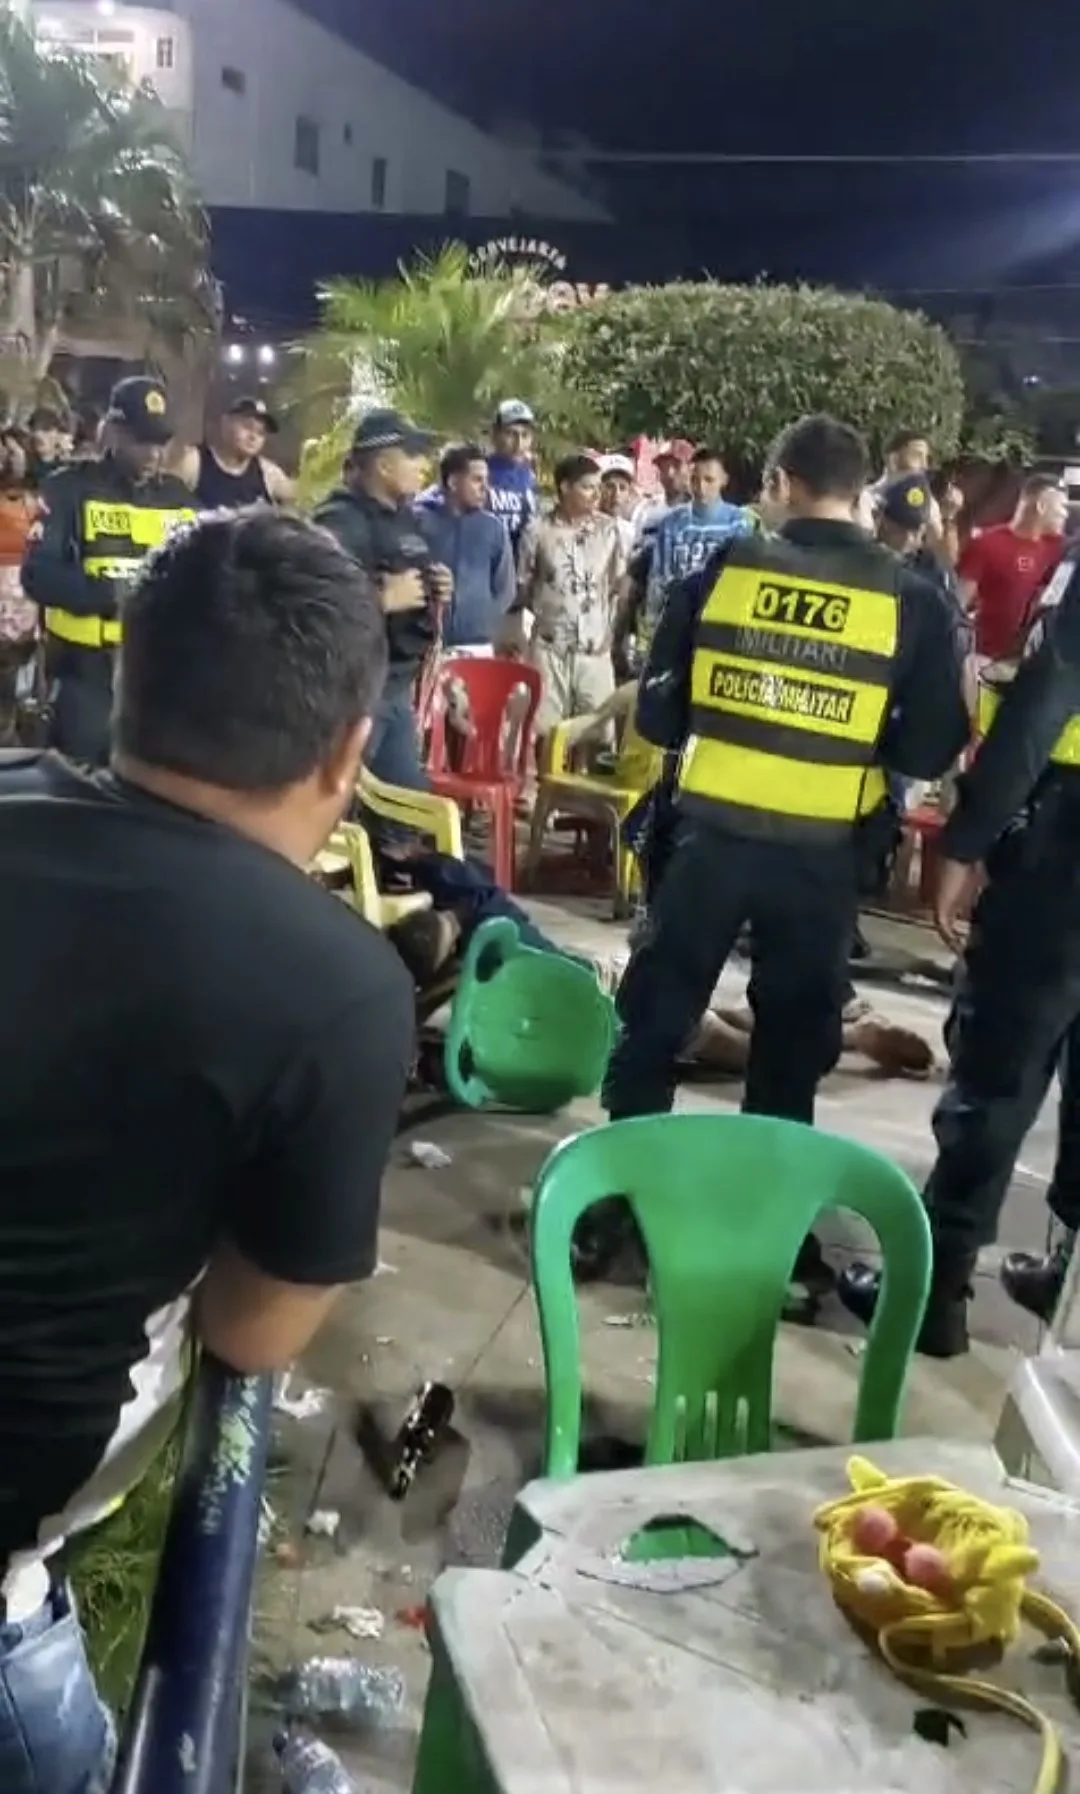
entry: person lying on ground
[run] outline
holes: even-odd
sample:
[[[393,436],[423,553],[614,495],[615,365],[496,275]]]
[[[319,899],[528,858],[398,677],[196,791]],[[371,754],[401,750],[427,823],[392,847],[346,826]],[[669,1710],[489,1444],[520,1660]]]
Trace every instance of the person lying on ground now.
[[[380,883],[391,881],[431,895],[432,908],[413,914],[388,931],[388,936],[407,964],[421,999],[430,991],[452,992],[454,969],[477,927],[494,916],[513,919],[524,942],[543,951],[564,952],[534,925],[525,911],[475,861],[462,861],[415,846],[407,857],[382,854],[374,841]],[[932,1049],[919,1035],[891,1024],[852,989],[843,1027],[844,1051],[863,1056],[888,1076],[926,1076],[933,1063]],[[730,1009],[715,1005],[706,1010],[688,1039],[680,1063],[685,1077],[738,1076],[745,1072],[753,1020],[751,1007]],[[578,719],[572,734],[580,744],[632,713],[637,684],[632,682],[621,687],[592,717]],[[605,987],[613,990],[623,969],[620,955],[586,960]],[[641,745],[655,763],[657,751]]]

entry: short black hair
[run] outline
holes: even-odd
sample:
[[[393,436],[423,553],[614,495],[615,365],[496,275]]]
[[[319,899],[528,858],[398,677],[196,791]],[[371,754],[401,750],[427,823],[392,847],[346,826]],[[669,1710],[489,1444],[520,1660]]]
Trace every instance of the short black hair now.
[[[930,442],[926,432],[914,427],[906,427],[895,431],[885,442],[885,453],[889,456],[897,454],[914,442]]]
[[[440,480],[444,486],[455,476],[466,472],[470,466],[477,462],[486,462],[487,457],[482,447],[473,442],[449,447],[442,456],[440,462]]]
[[[801,418],[786,429],[778,439],[769,457],[770,463],[801,483],[814,498],[855,498],[866,484],[869,474],[869,458],[865,440],[854,428],[825,414],[816,414]]]
[[[726,469],[728,464],[723,450],[712,446],[704,445],[695,449],[691,458],[691,466],[697,466],[715,463]]]
[[[253,793],[280,792],[310,776],[357,723],[375,711],[385,674],[387,651],[384,617],[371,580],[325,531],[297,516],[264,508],[209,515],[178,534],[149,562],[123,609],[124,636],[113,724],[115,746],[123,755],[226,790]]]
[[[586,478],[599,475],[601,470],[598,460],[593,456],[580,453],[576,453],[564,457],[556,464],[553,475],[556,491],[567,485],[573,485]]]

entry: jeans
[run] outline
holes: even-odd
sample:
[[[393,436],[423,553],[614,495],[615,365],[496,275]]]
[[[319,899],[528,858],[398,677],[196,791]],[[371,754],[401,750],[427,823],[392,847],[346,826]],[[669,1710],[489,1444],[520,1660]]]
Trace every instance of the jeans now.
[[[417,719],[413,704],[411,684],[399,689],[385,691],[376,712],[365,756],[365,763],[373,775],[387,783],[408,789],[428,790],[429,782],[419,758]]]
[[[106,1794],[114,1766],[115,1736],[112,1720],[97,1693],[70,1592],[62,1588],[55,1590],[43,1608],[22,1623],[0,1624],[0,1786],[5,1794]]]

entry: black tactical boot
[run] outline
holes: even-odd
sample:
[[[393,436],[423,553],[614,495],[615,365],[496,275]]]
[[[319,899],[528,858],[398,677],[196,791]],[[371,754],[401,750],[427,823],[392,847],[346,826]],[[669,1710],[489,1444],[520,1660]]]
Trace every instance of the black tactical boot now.
[[[967,1325],[967,1304],[972,1294],[971,1281],[975,1273],[976,1258],[971,1256],[956,1261],[939,1261],[935,1263],[928,1304],[916,1346],[919,1354],[946,1360],[964,1354],[969,1348]],[[872,1321],[881,1285],[881,1271],[865,1264],[854,1262],[841,1273],[837,1283],[837,1293],[844,1307],[866,1326]]]
[[[1002,1265],[1000,1276],[1005,1291],[1017,1305],[1044,1323],[1052,1320],[1062,1289],[1076,1239],[1075,1232],[1064,1233],[1048,1254],[1038,1255],[1018,1251],[1008,1254]]]

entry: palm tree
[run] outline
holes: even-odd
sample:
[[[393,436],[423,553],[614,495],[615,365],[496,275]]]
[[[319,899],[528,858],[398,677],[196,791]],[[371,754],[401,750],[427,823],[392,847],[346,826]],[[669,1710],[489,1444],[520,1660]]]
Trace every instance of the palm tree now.
[[[529,403],[543,422],[547,446],[571,445],[604,438],[604,419],[561,383],[562,341],[557,319],[535,316],[535,283],[528,270],[501,268],[477,276],[470,271],[467,249],[452,243],[435,256],[400,267],[398,279],[377,284],[337,278],[321,290],[322,323],[300,347],[292,388],[307,434],[314,438],[305,457],[301,486],[304,497],[315,497],[337,474],[355,413],[367,404],[388,403],[416,418],[442,438],[468,440],[483,435],[501,398],[513,395]]]
[[[149,88],[136,88],[82,55],[41,47],[30,30],[6,8],[0,12],[0,332],[7,350],[19,352],[37,377],[47,370],[63,329],[75,312],[143,313],[160,292],[185,295],[199,308],[206,295],[207,223],[195,198],[184,159],[171,136],[168,115]]]

